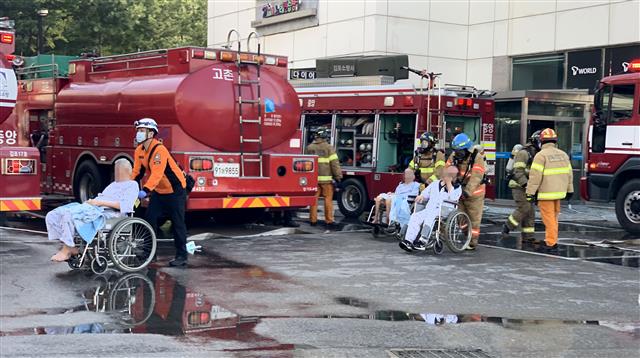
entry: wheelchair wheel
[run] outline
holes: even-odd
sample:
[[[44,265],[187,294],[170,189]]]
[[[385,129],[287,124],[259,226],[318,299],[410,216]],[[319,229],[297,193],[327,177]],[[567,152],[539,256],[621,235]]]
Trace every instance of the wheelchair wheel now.
[[[466,213],[459,211],[454,211],[448,217],[445,224],[445,234],[444,240],[447,246],[452,252],[457,253],[463,252],[471,240],[472,235],[471,228],[471,221],[469,217]]]
[[[137,326],[146,322],[154,311],[155,301],[155,292],[153,283],[144,275],[137,273],[132,273],[123,276],[117,280],[110,292],[109,297],[109,311],[116,314],[121,323],[129,327]]]
[[[433,244],[433,245],[432,249],[435,255],[441,255],[444,249],[444,245],[446,245],[441,241],[443,240],[435,240]]]
[[[152,260],[155,254],[156,248],[156,236],[151,226],[145,220],[138,218],[125,218],[116,224],[110,233],[108,239],[108,249],[111,260],[117,269],[124,272],[133,272],[138,271],[146,267]]]

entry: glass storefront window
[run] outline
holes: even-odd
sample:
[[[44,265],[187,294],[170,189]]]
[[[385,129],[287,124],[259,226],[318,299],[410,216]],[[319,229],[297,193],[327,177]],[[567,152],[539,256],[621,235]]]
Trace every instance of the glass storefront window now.
[[[512,86],[512,90],[552,89],[563,89],[564,67],[565,57],[562,53],[561,55],[550,55],[513,59]]]
[[[566,118],[571,117],[580,118],[584,117],[584,104],[566,103],[548,102],[530,101],[528,107],[528,115],[536,115],[560,117]]]

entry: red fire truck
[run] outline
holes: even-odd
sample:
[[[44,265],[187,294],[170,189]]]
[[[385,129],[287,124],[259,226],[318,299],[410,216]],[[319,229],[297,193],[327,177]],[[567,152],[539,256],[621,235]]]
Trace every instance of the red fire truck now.
[[[296,93],[287,80],[287,58],[279,56],[240,51],[239,44],[237,50],[184,47],[102,57],[84,57],[68,61],[68,69],[53,57],[48,63],[26,67],[19,72],[19,88],[16,114],[18,123],[30,123],[29,134],[47,138],[42,147],[44,162],[42,188],[45,193],[68,195],[84,200],[98,193],[112,179],[112,163],[119,158],[132,159],[134,146],[134,121],[144,117],[154,118],[159,124],[159,137],[170,150],[177,162],[197,180],[188,200],[187,210],[292,207],[303,207],[314,203],[317,180],[315,157],[302,155],[302,139],[299,127],[300,110]]]
[[[402,172],[413,158],[417,138],[425,131],[432,131],[438,136],[441,148],[447,150],[454,135],[462,132],[467,133],[485,152],[488,179],[487,198],[494,198],[495,134],[494,120],[495,106],[490,94],[467,86],[436,87],[422,91],[410,85],[395,84],[392,76],[364,76],[360,77],[326,78],[292,81],[300,98],[303,110],[302,125],[306,146],[311,140],[311,128],[322,126],[331,127],[331,143],[336,149],[343,171],[342,191],[337,200],[340,210],[345,216],[358,217],[379,193],[393,191],[402,178]],[[437,85],[434,74],[430,83]]]
[[[11,211],[40,210],[40,186],[39,155],[38,150],[29,146],[29,141],[23,123],[19,121],[14,111],[18,90],[16,75],[13,69],[14,62],[19,63],[20,59],[13,55],[15,48],[15,34],[13,21],[6,18],[0,18],[0,213]]]
[[[602,201],[606,202],[615,200],[616,215],[621,226],[631,233],[640,234],[640,60],[629,62],[629,73],[606,77],[601,80],[595,95],[593,116],[590,126],[588,142],[588,155],[586,164],[586,176],[581,179],[581,195],[585,200]]]

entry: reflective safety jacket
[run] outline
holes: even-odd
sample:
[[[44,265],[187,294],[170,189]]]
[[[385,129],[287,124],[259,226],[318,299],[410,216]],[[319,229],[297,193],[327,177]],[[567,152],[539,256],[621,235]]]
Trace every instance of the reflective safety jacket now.
[[[531,145],[527,145],[517,153],[514,159],[512,178],[507,185],[511,188],[523,188],[527,185],[529,178],[530,169],[532,162],[533,157],[535,157],[536,151],[535,147]]]
[[[442,171],[445,165],[445,156],[443,152],[439,150],[432,149],[424,153],[415,152],[414,159],[409,164],[409,168],[416,170],[420,170],[420,174],[423,180],[429,183],[433,182],[441,178]]]
[[[475,150],[462,160],[455,160],[455,153],[452,153],[449,157],[446,163],[447,166],[456,165],[459,171],[458,174],[458,180],[462,185],[465,196],[469,198],[479,197],[484,198],[486,187],[485,189],[484,178],[486,169],[484,157],[479,151]],[[474,158],[472,162],[472,157]]]
[[[154,191],[160,194],[170,194],[176,191],[179,187],[186,188],[186,179],[183,172],[172,157],[167,148],[156,139],[152,139],[147,149],[142,144],[137,147],[134,154],[134,164],[131,179],[140,182],[147,170],[151,171],[148,179],[144,185],[141,185],[143,190],[148,193]]]
[[[317,155],[318,157],[318,183],[331,183],[333,179],[340,181],[342,178],[342,173],[338,157],[332,146],[323,139],[315,139],[313,143],[307,146],[306,150],[306,154]]]
[[[570,160],[567,154],[556,147],[555,143],[544,143],[540,152],[535,155],[531,168],[526,192],[529,196],[537,193],[537,200],[560,200],[566,197],[567,192],[573,193],[573,175]]]

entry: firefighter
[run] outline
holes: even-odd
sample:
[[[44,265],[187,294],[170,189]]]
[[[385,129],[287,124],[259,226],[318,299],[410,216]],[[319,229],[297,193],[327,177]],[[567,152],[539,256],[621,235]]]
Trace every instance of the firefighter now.
[[[535,211],[532,204],[527,200],[525,192],[533,159],[540,149],[540,131],[536,131],[530,137],[528,143],[515,154],[512,173],[508,182],[508,186],[512,191],[512,195],[517,207],[509,217],[507,221],[503,226],[502,234],[506,237],[511,230],[515,230],[519,225],[521,228],[521,236],[523,241],[533,241],[535,218]]]
[[[140,182],[147,170],[149,170],[149,176],[138,195],[139,200],[149,197],[149,203],[146,213],[146,220],[158,235],[158,220],[165,215],[170,219],[176,253],[174,260],[169,262],[169,266],[185,267],[187,263],[186,238],[187,234],[185,222],[186,190],[186,178],[179,166],[171,156],[168,150],[156,137],[158,133],[157,123],[152,118],[144,118],[135,122],[137,147],[134,154],[134,164],[132,179]]]
[[[435,148],[437,141],[436,137],[431,132],[425,132],[419,137],[420,145],[414,154],[414,159],[409,164],[409,168],[413,169],[416,173],[416,176],[419,180],[427,185],[441,178],[442,170],[445,165],[445,157],[444,152]]]
[[[334,224],[333,205],[334,183],[339,183],[342,178],[341,169],[337,155],[332,146],[326,141],[330,134],[328,129],[321,127],[314,132],[313,136],[314,140],[306,149],[307,154],[318,155],[318,189],[315,197],[324,197],[324,204],[325,222],[328,228],[332,228]],[[310,225],[317,225],[317,201],[315,205],[310,207]]]
[[[458,183],[462,185],[462,195],[458,203],[458,209],[470,216],[472,237],[471,241],[467,249],[475,251],[480,233],[480,225],[482,217],[485,193],[485,162],[482,153],[477,149],[472,149],[474,145],[469,136],[464,133],[460,133],[454,137],[451,143],[451,147],[453,150],[446,163],[447,166],[456,166],[458,169]]]
[[[573,195],[573,174],[569,156],[563,151],[557,148],[557,134],[553,129],[547,128],[540,133],[541,149],[534,157],[526,190],[527,201],[537,202],[545,228],[545,244],[548,249],[557,248],[558,232],[558,216],[560,212],[560,200],[565,199],[569,200]]]

